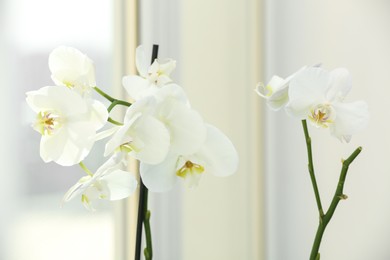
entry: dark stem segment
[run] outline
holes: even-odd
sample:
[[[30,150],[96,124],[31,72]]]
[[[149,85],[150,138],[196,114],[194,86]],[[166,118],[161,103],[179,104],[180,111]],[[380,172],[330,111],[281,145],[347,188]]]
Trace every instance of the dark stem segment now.
[[[311,139],[308,132],[307,124],[306,120],[302,120],[302,124],[306,141],[307,150],[308,158],[308,168],[314,192],[320,219],[324,216],[320,195],[315,175],[314,168],[313,160],[311,143]]]
[[[141,254],[142,230],[142,222],[145,226],[146,240],[146,247],[144,253],[146,260],[152,260],[152,245],[150,227],[150,211],[147,210],[148,190],[140,177],[140,185],[139,204],[138,211],[137,226],[136,241],[135,256],[135,260],[140,260]],[[151,64],[157,59],[158,55],[158,51],[159,45],[153,45],[152,55],[151,60]]]
[[[348,159],[342,161],[342,167],[337,187],[331,203],[326,213],[320,220],[315,238],[310,256],[310,260],[317,260],[319,256],[319,250],[321,242],[325,229],[332,218],[340,200],[346,199],[347,197],[343,192],[345,182],[347,173],[350,165],[360,153],[362,151],[362,147],[358,147],[349,157]]]
[[[154,44],[153,47],[152,51],[151,64],[153,64],[153,63],[158,57],[158,55],[159,45]]]
[[[145,185],[143,183],[141,178],[140,181],[140,185],[139,202],[138,209],[137,226],[135,256],[135,260],[140,260],[141,258],[141,253],[142,233],[142,224],[144,220],[145,216],[145,210],[144,210],[147,205],[148,191]]]

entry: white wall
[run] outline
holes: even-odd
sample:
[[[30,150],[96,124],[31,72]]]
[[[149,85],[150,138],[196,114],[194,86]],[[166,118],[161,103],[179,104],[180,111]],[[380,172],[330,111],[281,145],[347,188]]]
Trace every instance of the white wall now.
[[[368,103],[371,114],[371,121],[367,130],[353,137],[350,144],[341,144],[325,130],[309,129],[312,135],[315,164],[319,186],[325,209],[328,205],[335,190],[341,165],[340,159],[345,158],[359,145],[363,146],[363,151],[350,168],[344,192],[349,196],[348,200],[341,202],[325,234],[321,249],[321,259],[382,260],[390,259],[390,251],[388,244],[390,237],[390,166],[387,162],[390,158],[388,150],[390,143],[390,124],[387,119],[390,90],[390,58],[389,1],[373,0],[316,1],[302,0],[291,1],[275,0],[267,0],[265,17],[266,39],[266,81],[273,75],[287,76],[302,66],[322,62],[325,68],[347,67],[353,76],[353,88],[347,100],[365,99]],[[317,224],[317,210],[306,165],[307,161],[303,134],[301,128],[301,122],[287,117],[284,112],[267,112],[267,169],[266,173],[267,183],[267,259],[273,260],[300,259],[308,259]]]

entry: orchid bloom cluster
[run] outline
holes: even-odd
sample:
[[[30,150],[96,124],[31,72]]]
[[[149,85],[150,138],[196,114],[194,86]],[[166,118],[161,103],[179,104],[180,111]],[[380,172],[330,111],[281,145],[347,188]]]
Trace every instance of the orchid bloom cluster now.
[[[149,190],[159,192],[171,190],[177,180],[182,179],[191,187],[197,186],[202,175],[209,173],[219,176],[229,176],[238,169],[238,155],[231,141],[217,128],[204,122],[199,113],[192,108],[183,89],[172,81],[170,74],[175,68],[176,64],[174,60],[155,60],[150,66],[142,45],[136,49],[136,66],[140,75],[129,75],[124,77],[122,83],[128,94],[135,101],[131,103],[110,97],[96,86],[94,65],[91,59],[77,49],[61,46],[52,51],[49,57],[49,67],[54,86],[47,86],[35,91],[27,92],[27,103],[37,115],[32,127],[41,134],[40,155],[45,162],[55,162],[63,166],[80,165],[86,173],[64,196],[64,203],[78,196],[87,209],[94,210],[91,201],[98,199],[116,200],[128,197],[135,191],[138,184],[135,175],[125,170],[128,155],[140,161],[140,174],[143,182]],[[95,142],[107,138],[104,154],[109,159],[93,173],[84,165],[83,160],[87,157]],[[120,122],[111,119],[110,112],[115,105],[123,105],[127,107],[124,119]],[[93,90],[112,102],[107,109],[101,102],[93,98]],[[104,126],[111,124],[108,129],[102,130]]]
[[[271,109],[276,111],[284,108],[288,115],[304,120],[308,119],[311,124],[318,128],[328,128],[331,134],[340,140],[345,142],[349,142],[352,135],[358,132],[368,124],[369,116],[367,104],[363,101],[347,102],[343,101],[351,89],[351,77],[347,69],[343,68],[338,68],[331,71],[327,71],[319,66],[304,67],[295,73],[285,79],[274,75],[266,86],[260,82],[257,86],[256,92],[267,101],[267,104]]]

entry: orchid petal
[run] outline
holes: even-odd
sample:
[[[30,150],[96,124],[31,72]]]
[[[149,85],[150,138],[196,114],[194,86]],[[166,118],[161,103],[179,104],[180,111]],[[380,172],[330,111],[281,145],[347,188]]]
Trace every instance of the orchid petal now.
[[[128,122],[133,120],[133,118],[138,117],[140,116],[138,115],[150,115],[154,113],[156,108],[157,103],[155,98],[153,97],[147,97],[133,103],[126,111],[125,117],[124,118],[124,122]]]
[[[106,138],[112,135],[120,129],[120,126],[114,126],[110,128],[100,132],[95,135],[95,141],[98,141]]]
[[[46,162],[53,161],[63,166],[68,166],[76,164],[83,160],[88,154],[92,147],[94,143],[93,137],[95,133],[93,126],[87,123],[81,122],[76,123],[71,123],[67,128],[62,130],[58,133],[52,136],[42,136],[41,143],[41,147],[40,151],[42,159]]]
[[[172,189],[177,180],[176,171],[176,163],[178,158],[177,155],[169,154],[164,160],[164,161],[159,164],[152,165],[141,162],[140,167],[140,174],[143,182],[148,189],[153,192],[163,192]]]
[[[127,197],[134,193],[137,187],[138,183],[134,176],[130,173],[126,171],[120,170],[115,170],[106,175],[104,175],[100,180],[105,181],[108,188],[110,192],[109,193],[109,200],[119,200]]]
[[[122,78],[122,84],[130,97],[135,100],[138,100],[144,97],[147,93],[150,87],[150,84],[148,80],[142,77],[134,75],[130,75]]]
[[[134,157],[142,162],[152,164],[156,164],[161,162],[166,156],[168,152],[170,144],[170,136],[168,131],[164,124],[155,118],[147,115],[140,117],[134,125],[133,129],[133,139],[131,142],[131,146],[133,150],[129,153]]]
[[[317,67],[310,67],[304,69],[298,73],[295,77],[291,79],[289,87],[289,101],[286,107],[286,111],[289,115],[297,117],[301,119],[305,118],[307,116],[308,112],[313,105],[317,103],[325,102],[325,92],[327,91],[329,82],[329,72],[321,68]]]
[[[207,131],[202,118],[196,111],[189,108],[181,102],[172,98],[168,98],[163,102],[162,102],[157,110],[158,115],[157,116],[162,122],[166,123],[168,129],[169,129],[171,137],[171,150],[176,153],[182,155],[189,155],[195,153],[203,144],[206,138]]]
[[[197,157],[204,162],[205,173],[210,173],[216,176],[222,177],[231,175],[237,171],[239,159],[238,158],[238,154],[234,146],[227,136],[221,131],[217,128],[211,125],[207,125],[207,139],[200,151],[196,153]]]
[[[331,126],[330,130],[333,135],[343,141],[349,142],[350,136],[355,134],[367,126],[369,120],[369,116],[368,107],[366,103],[362,101],[357,101],[350,103],[343,103],[339,102],[332,105],[336,111],[336,118],[334,122]]]
[[[157,63],[158,61],[160,71],[163,71],[165,75],[170,75],[176,67],[176,61],[171,59],[157,59]]]
[[[295,117],[302,120],[306,118],[310,110],[310,109],[313,105],[313,101],[307,98],[303,97],[299,98],[297,98],[292,101],[290,99],[290,102],[286,105],[285,110],[287,114],[293,117]]]
[[[119,148],[122,144],[132,141],[132,137],[131,136],[127,134],[130,128],[138,118],[142,114],[138,114],[138,116],[134,117],[131,121],[127,122],[117,130],[108,142],[106,143],[105,148],[104,156],[106,156],[112,153],[115,149]]]
[[[94,66],[92,60],[78,50],[70,47],[60,46],[52,51],[49,57],[49,68],[52,74],[52,78],[54,82],[58,85],[71,87],[84,86],[92,87],[96,85],[95,79],[95,75]]]
[[[189,107],[189,102],[187,97],[183,89],[179,85],[173,83],[169,84],[168,84],[163,87],[158,89],[154,96],[159,104],[168,98],[173,98],[185,104]]]
[[[352,79],[348,70],[344,68],[337,68],[339,69],[335,69],[330,72],[330,78],[329,87],[326,93],[326,96],[327,100],[332,101],[342,101],[347,94],[348,94],[352,87]]]
[[[47,163],[47,162],[54,161],[61,157],[61,155],[64,151],[64,148],[67,142],[67,134],[66,129],[61,129],[55,136],[51,137],[47,137],[43,136],[41,139],[40,144],[40,156],[43,160],[43,161]]]
[[[67,191],[63,198],[62,203],[62,204],[69,201],[73,199],[79,195],[83,193],[90,183],[92,179],[92,177],[90,176],[84,176],[73,186]]]
[[[316,101],[324,98],[324,94],[328,88],[329,80],[329,72],[321,68],[315,67],[309,67],[299,72],[295,77],[291,79],[289,87],[289,98],[291,102],[297,99],[301,99],[304,97],[309,100]]]
[[[41,111],[48,110],[53,111],[60,111],[64,114],[72,115],[76,114],[77,115],[87,112],[87,105],[84,99],[77,93],[68,89],[54,86],[47,86],[35,91],[31,91],[26,93],[26,100],[30,107],[37,113]],[[71,99],[71,105],[68,103]]]
[[[106,107],[100,102],[96,100],[92,100],[92,102],[91,107],[92,105],[91,114],[91,120],[90,122],[94,124],[94,128],[97,130],[104,126],[106,124],[108,117],[108,112]]]

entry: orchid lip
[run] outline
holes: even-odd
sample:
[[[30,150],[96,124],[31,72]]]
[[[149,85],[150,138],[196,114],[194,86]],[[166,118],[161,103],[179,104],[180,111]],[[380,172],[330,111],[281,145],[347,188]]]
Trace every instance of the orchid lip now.
[[[203,166],[192,162],[188,160],[185,163],[176,173],[176,175],[180,177],[185,178],[189,175],[196,174],[201,174],[204,172],[204,168]]]

